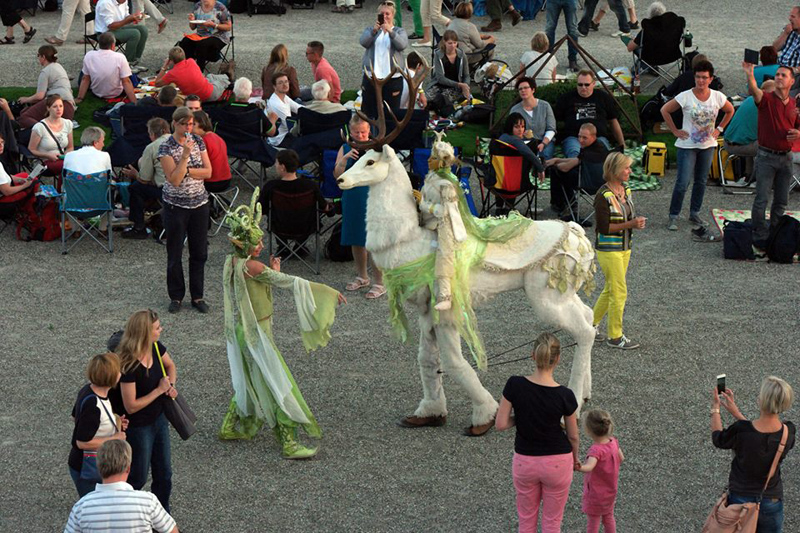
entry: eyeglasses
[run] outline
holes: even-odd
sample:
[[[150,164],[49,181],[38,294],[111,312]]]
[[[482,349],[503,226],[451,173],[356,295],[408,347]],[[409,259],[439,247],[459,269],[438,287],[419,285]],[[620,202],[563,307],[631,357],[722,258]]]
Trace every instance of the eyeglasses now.
[[[580,87],[589,87],[593,85],[590,83],[578,83],[577,86]]]
[[[519,93],[520,92],[524,90],[531,90],[531,87],[529,86],[522,86],[518,87],[518,89]]]

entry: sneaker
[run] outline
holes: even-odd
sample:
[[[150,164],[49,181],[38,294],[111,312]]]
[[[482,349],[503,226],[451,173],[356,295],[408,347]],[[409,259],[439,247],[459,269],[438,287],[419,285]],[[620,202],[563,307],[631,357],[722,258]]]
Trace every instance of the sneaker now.
[[[595,326],[594,326],[596,331],[595,336],[595,342],[602,342],[607,340],[607,338],[606,334],[601,331],[599,324]]]
[[[146,72],[149,68],[141,65],[137,65],[135,66],[131,66],[131,72],[135,74],[141,73],[142,72]]]
[[[640,27],[640,25],[638,21],[634,22],[629,22],[629,25],[630,29],[635,30],[639,29]]]
[[[707,222],[697,215],[690,215],[689,217],[689,221],[694,224],[698,226],[706,227],[708,226],[708,222]]]
[[[589,32],[589,27],[581,23],[579,23],[577,28],[578,32],[581,37],[587,37]]]
[[[178,313],[180,311],[181,307],[181,301],[179,300],[172,300],[169,305],[168,308],[168,312],[172,314]]]
[[[766,258],[766,251],[762,248],[754,244],[753,246],[752,244],[752,252],[756,259],[762,259]]]
[[[511,10],[513,11],[509,11],[509,16],[511,17],[512,23],[512,27],[515,26],[521,22],[523,18],[521,14],[516,10]]]
[[[619,349],[628,350],[636,349],[640,347],[640,344],[632,341],[623,335],[618,339],[615,340],[609,339],[605,342],[608,346]]]
[[[630,32],[624,32],[620,30],[618,30],[610,34],[611,37],[619,38],[622,37],[630,37]]]
[[[147,239],[148,235],[148,232],[146,228],[138,229],[134,228],[130,228],[123,231],[120,235],[121,238],[128,239],[133,239],[140,240]]]
[[[678,231],[677,218],[673,218],[671,217],[667,226],[668,231]]]
[[[576,73],[580,71],[580,69],[578,65],[577,60],[569,60],[568,67],[569,70]]]
[[[408,36],[409,41],[410,40],[418,40],[423,38],[423,36],[415,32]]]
[[[209,308],[205,301],[201,299],[199,300],[192,300],[191,305],[192,307],[196,309],[202,314],[206,314],[209,312]]]
[[[421,42],[412,43],[412,47],[423,48],[421,47],[427,48],[431,48],[432,46],[432,42],[430,41],[419,41]]]
[[[598,31],[599,29],[599,23],[593,22],[595,21],[590,21],[589,26],[589,30],[592,31]]]

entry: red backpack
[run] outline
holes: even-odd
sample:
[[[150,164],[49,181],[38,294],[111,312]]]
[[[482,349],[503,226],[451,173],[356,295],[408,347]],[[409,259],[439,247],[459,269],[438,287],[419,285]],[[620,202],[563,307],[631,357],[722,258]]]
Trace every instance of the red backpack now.
[[[61,228],[57,203],[54,199],[31,195],[18,207],[16,218],[16,235],[18,240],[29,241],[33,240],[42,241],[52,241],[61,238]]]

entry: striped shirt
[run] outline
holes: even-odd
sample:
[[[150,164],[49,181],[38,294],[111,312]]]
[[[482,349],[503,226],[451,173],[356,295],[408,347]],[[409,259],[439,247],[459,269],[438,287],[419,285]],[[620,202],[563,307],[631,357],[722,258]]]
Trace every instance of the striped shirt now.
[[[208,195],[204,184],[204,180],[192,178],[188,173],[189,169],[204,168],[201,153],[206,151],[206,146],[201,137],[192,134],[192,140],[195,144],[190,154],[187,164],[187,172],[182,181],[176,187],[167,180],[162,189],[162,199],[169,204],[186,209],[195,209],[207,203]],[[159,158],[166,156],[172,157],[177,167],[180,161],[183,151],[183,146],[175,140],[174,136],[170,136],[159,146],[158,153]]]
[[[153,530],[163,533],[171,532],[176,526],[175,520],[167,513],[154,495],[149,492],[134,490],[132,486],[125,482],[96,484],[96,489],[79,500],[72,508],[64,533],[123,531],[131,533],[148,533]]]

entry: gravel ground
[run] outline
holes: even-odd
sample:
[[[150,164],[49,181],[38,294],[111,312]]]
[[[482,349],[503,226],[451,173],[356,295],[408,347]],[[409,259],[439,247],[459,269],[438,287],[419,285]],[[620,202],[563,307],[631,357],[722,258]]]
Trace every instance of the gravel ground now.
[[[69,415],[88,357],[102,350],[106,339],[136,309],[151,307],[163,314],[164,341],[179,366],[180,387],[200,417],[200,432],[186,443],[173,437],[174,515],[184,531],[511,531],[517,526],[510,467],[514,431],[469,440],[459,434],[471,414],[465,394],[445,377],[451,412],[447,427],[412,430],[397,428],[394,421],[414,410],[421,396],[414,341],[405,347],[390,337],[385,299],[371,303],[358,294],[340,311],[330,346],[309,356],[302,352],[290,296],[277,296],[276,338],[325,434],[318,459],[307,462],[283,461],[271,433],[264,431],[252,442],[220,442],[215,437],[232,392],[223,340],[221,271],[228,244],[222,235],[210,240],[206,296],[212,308],[208,317],[186,309],[177,315],[166,315],[165,250],[151,241],[116,241],[113,255],[85,243],[63,257],[58,243],[21,243],[7,230],[0,235],[0,276],[5,280],[0,309],[6,327],[0,328],[0,363],[9,370],[0,380],[6,401],[0,419],[3,452],[0,456],[0,531],[54,531],[62,527],[76,496],[65,466],[72,424]],[[685,220],[676,234],[665,229],[668,202],[675,170],[669,172],[660,191],[637,193],[637,204],[650,226],[637,235],[629,276],[626,334],[643,344],[639,351],[622,353],[599,345],[593,352],[594,405],[611,411],[625,455],[616,514],[620,532],[696,532],[727,477],[730,456],[711,447],[708,428],[708,393],[715,375],[725,371],[746,415],[756,416],[755,398],[762,376],[775,373],[797,386],[800,372],[791,361],[799,344],[796,266],[724,261],[720,245],[692,243]],[[369,17],[366,11],[333,19],[347,29],[327,24],[327,6],[311,11],[290,11],[286,17],[240,17],[237,58],[244,74],[255,78],[263,61],[252,52],[269,33],[267,48],[280,41],[288,44],[303,81],[311,76],[301,59],[305,41],[321,37],[348,87],[355,85],[361,55],[351,42]],[[760,2],[762,34],[752,33],[743,13],[752,3],[718,2],[714,22],[703,26],[708,3],[682,1],[669,4],[688,19],[696,40],[715,60],[728,87],[739,86],[737,64],[743,47],[757,48],[781,29],[789,8],[774,1]],[[491,301],[477,316],[490,354],[527,342],[549,325],[525,321],[528,306],[520,293]],[[33,85],[38,71],[33,66],[33,44],[29,56],[4,46],[0,85]],[[499,34],[502,56],[516,61],[532,31],[543,28],[543,17]],[[787,532],[800,530],[795,452],[785,462]],[[183,29],[178,23],[190,4],[180,1],[165,38],[154,36],[145,61],[154,68]],[[480,376],[488,389],[499,397],[508,375],[530,373],[532,364],[520,362],[494,368]],[[581,480],[577,474],[565,514],[564,531],[575,532],[586,527],[580,508]],[[352,265],[324,262],[320,280],[340,289],[352,277]],[[719,188],[709,188],[705,207],[750,208],[752,196],[724,196]],[[606,24],[586,41],[610,64],[624,60],[623,54],[612,52]],[[58,16],[42,13],[32,20],[42,36],[52,33]],[[82,46],[62,47],[62,61],[75,71]],[[556,378],[566,384],[571,358],[568,351]],[[792,193],[789,208],[800,209],[800,194]],[[313,35],[306,30],[310,18],[321,28]],[[308,275],[291,262],[286,272]],[[523,349],[505,357],[522,357]]]

